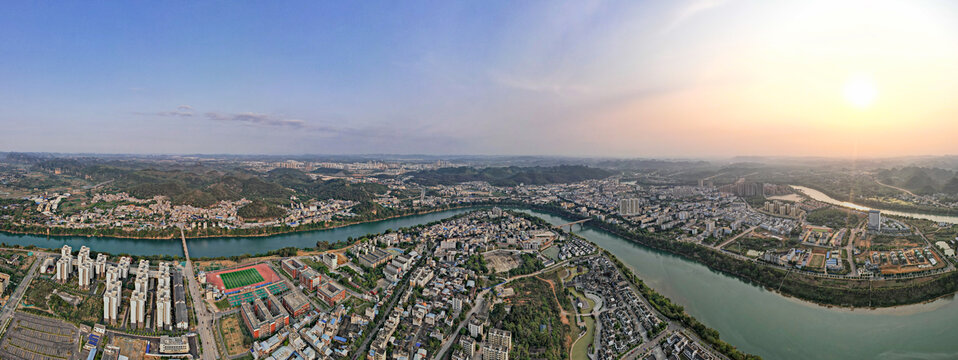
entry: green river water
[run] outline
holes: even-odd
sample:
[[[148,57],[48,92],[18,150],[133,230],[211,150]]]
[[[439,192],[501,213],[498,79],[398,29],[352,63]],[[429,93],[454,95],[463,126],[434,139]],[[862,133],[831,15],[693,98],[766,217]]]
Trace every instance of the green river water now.
[[[634,269],[647,284],[686,308],[689,313],[705,324],[719,331],[723,339],[744,351],[760,355],[768,359],[958,359],[958,303],[949,298],[925,304],[878,310],[828,308],[785,297],[745,283],[735,278],[715,272],[700,264],[634,244],[616,236],[586,227],[575,230],[578,234],[608,250]],[[439,220],[469,210],[450,210],[430,214],[405,217],[332,229],[259,238],[217,238],[188,240],[191,256],[227,256],[247,253],[254,254],[288,246],[310,247],[320,240],[333,242],[372,233]],[[65,237],[0,234],[0,242],[54,248],[69,244],[76,249],[85,244],[94,250],[114,253],[183,255],[179,241],[114,239],[109,238]],[[527,211],[554,224],[566,223],[565,219],[539,212]]]

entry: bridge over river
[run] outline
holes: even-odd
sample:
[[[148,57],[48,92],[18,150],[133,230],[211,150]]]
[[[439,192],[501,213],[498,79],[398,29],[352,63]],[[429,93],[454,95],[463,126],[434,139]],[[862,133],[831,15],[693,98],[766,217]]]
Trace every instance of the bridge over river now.
[[[686,311],[706,325],[719,331],[723,339],[742,350],[769,359],[943,359],[958,358],[958,342],[954,342],[954,324],[958,322],[958,303],[951,298],[937,300],[929,303],[879,310],[828,308],[789,298],[714,271],[701,264],[635,244],[610,234],[590,228],[586,222],[577,234],[609,251],[635,270],[645,283],[684,307]],[[75,248],[85,244],[94,250],[115,253],[181,255],[188,251],[191,256],[227,256],[245,253],[259,253],[287,246],[312,247],[318,241],[341,241],[351,237],[435,221],[468,211],[461,209],[388,220],[328,230],[291,234],[262,238],[233,238],[189,239],[187,249],[183,249],[183,240],[140,240],[78,237],[70,238],[0,234],[0,242],[56,248],[68,243]],[[565,226],[575,220],[524,210],[547,221],[554,226]]]

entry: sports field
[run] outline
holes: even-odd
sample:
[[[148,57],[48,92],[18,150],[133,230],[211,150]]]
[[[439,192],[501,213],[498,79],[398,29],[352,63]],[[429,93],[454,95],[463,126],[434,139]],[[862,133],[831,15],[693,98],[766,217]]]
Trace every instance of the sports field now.
[[[225,289],[234,289],[258,283],[264,281],[264,279],[255,268],[248,268],[242,270],[220,274],[220,276],[223,281]]]
[[[211,272],[206,274],[206,281],[220,290],[228,294],[241,290],[239,289],[258,287],[279,281],[279,276],[265,263],[260,263],[239,268],[222,270]]]

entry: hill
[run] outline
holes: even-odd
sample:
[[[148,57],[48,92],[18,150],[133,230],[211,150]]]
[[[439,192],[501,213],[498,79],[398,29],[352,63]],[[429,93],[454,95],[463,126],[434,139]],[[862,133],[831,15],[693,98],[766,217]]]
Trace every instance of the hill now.
[[[274,218],[282,216],[286,214],[286,211],[276,206],[260,200],[255,200],[250,203],[242,207],[237,210],[237,215],[246,219],[255,219]]]
[[[578,165],[562,165],[550,167],[490,167],[484,168],[462,167],[443,168],[435,170],[420,171],[412,174],[413,181],[425,186],[440,185],[449,185],[473,181],[484,181],[495,186],[515,186],[520,184],[539,185],[558,183],[569,183],[587,180],[604,178],[613,175],[610,171]]]

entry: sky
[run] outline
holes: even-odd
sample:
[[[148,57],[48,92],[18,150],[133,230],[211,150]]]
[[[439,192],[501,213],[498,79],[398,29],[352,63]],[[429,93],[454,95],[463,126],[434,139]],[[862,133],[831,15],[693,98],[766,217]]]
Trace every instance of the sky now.
[[[364,153],[606,156],[619,157],[813,156],[860,157],[958,154],[958,3],[951,1],[787,1],[765,0],[581,1],[314,1],[250,2],[164,1],[62,1],[5,3],[0,23],[0,151],[185,154],[339,154]]]

